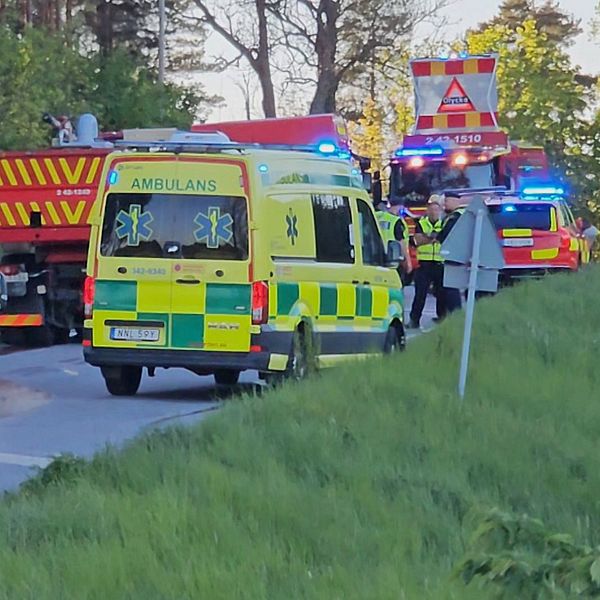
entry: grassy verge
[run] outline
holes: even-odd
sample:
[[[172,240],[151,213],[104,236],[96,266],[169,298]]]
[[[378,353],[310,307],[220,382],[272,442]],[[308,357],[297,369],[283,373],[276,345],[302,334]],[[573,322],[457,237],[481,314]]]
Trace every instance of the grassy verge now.
[[[600,411],[598,358],[600,354],[600,270],[592,269],[575,276],[556,277],[505,291],[496,298],[482,300],[477,307],[468,394],[462,407],[455,394],[462,329],[461,315],[414,342],[403,356],[349,365],[306,382],[230,403],[199,427],[172,429],[142,437],[120,452],[108,450],[89,463],[66,462],[0,505],[0,598],[45,600],[90,599],[260,599],[325,598],[395,599],[488,598],[490,592],[452,579],[451,571],[465,553],[468,538],[479,513],[492,509],[540,518],[550,530],[571,534],[577,543],[596,545],[600,532]]]

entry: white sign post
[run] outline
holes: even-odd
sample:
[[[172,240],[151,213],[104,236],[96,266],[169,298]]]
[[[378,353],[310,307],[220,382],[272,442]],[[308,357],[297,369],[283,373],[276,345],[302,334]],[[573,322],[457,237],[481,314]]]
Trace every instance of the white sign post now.
[[[441,253],[446,262],[444,270],[444,287],[463,289],[468,289],[458,389],[461,401],[464,397],[468,368],[476,291],[488,291],[492,292],[497,291],[498,271],[504,267],[503,253],[493,224],[482,196],[475,196],[465,212],[459,219],[442,245]]]

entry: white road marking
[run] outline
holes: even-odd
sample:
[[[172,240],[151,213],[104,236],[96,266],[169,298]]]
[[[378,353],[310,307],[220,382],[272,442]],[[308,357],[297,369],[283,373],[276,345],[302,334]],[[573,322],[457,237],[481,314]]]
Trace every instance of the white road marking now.
[[[39,457],[26,455],[5,453],[0,453],[0,464],[6,464],[27,467],[36,467],[45,468],[54,459],[47,457]]]
[[[68,369],[63,369],[63,372],[66,374],[73,376],[77,376],[79,373],[76,371]]]

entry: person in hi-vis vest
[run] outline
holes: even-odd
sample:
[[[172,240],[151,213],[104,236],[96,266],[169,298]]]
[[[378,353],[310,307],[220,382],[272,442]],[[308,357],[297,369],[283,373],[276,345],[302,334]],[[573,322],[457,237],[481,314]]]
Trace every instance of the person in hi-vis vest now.
[[[443,260],[440,252],[441,246],[437,238],[443,227],[442,214],[442,206],[443,198],[437,195],[432,195],[428,201],[427,210],[427,215],[416,222],[414,239],[417,249],[417,256],[419,264],[414,276],[415,294],[410,314],[409,328],[419,328],[422,314],[429,289],[433,286],[436,303],[437,320],[442,319],[446,313],[445,300],[443,288]]]

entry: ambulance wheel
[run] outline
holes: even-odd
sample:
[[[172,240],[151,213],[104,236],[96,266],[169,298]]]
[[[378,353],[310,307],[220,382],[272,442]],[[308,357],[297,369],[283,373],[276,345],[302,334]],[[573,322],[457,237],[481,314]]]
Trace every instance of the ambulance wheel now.
[[[239,379],[240,371],[228,369],[220,369],[214,372],[215,383],[216,381],[217,385],[232,386],[237,384]]]
[[[395,323],[388,329],[384,345],[384,354],[391,354],[405,350],[406,345],[406,340],[403,327],[400,323]]]
[[[110,394],[117,396],[126,396],[135,395],[139,388],[142,375],[142,368],[134,366],[111,366],[109,367],[101,367],[102,374],[105,380],[106,387]]]
[[[286,375],[291,379],[300,380],[305,378],[316,371],[316,363],[314,353],[312,349],[310,330],[307,326],[302,325],[295,331],[292,342],[292,347]]]

